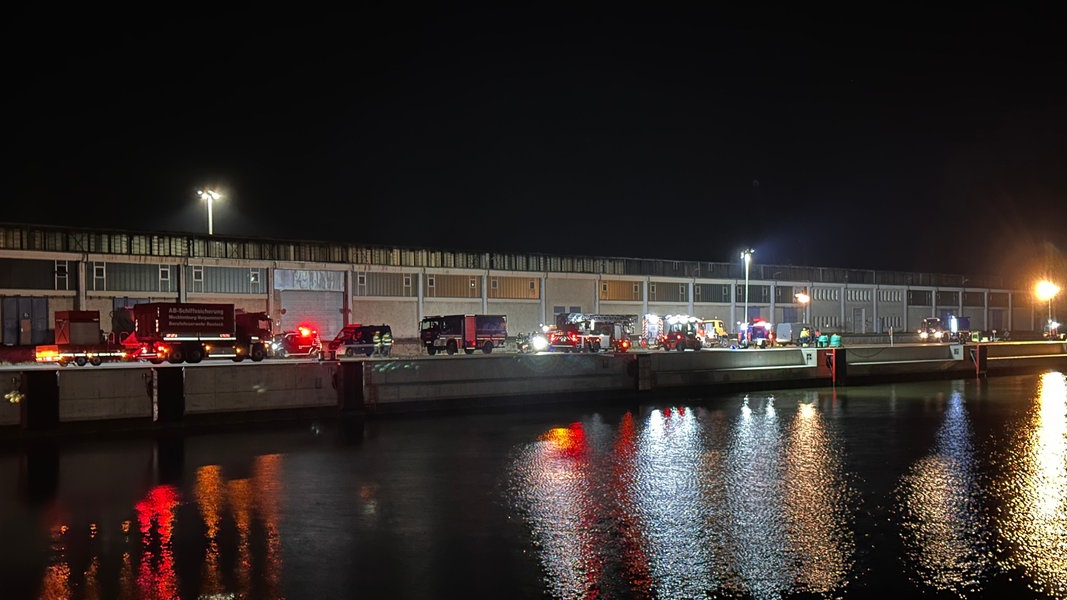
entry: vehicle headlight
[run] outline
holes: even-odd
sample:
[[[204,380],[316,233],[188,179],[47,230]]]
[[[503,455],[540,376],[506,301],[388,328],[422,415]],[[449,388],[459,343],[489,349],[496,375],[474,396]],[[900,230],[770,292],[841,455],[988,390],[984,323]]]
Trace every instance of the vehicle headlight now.
[[[548,348],[549,344],[547,339],[541,335],[535,335],[530,339],[530,343],[532,348],[538,351],[542,351]]]

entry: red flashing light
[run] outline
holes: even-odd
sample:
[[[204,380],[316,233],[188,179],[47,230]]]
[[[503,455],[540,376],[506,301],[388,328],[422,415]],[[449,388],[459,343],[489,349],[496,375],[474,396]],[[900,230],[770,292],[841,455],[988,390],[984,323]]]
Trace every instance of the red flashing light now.
[[[298,330],[301,337],[309,337],[315,333],[315,331],[305,326],[299,326]]]

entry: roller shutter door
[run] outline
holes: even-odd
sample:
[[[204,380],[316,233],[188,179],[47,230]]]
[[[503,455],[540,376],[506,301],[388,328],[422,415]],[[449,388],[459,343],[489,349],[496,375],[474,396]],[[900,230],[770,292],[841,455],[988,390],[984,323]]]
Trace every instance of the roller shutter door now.
[[[275,326],[276,331],[288,331],[302,325],[308,325],[316,329],[324,341],[331,340],[343,328],[342,310],[344,292],[313,291],[283,290],[281,294],[281,303],[280,308],[286,311],[281,317],[281,327]]]

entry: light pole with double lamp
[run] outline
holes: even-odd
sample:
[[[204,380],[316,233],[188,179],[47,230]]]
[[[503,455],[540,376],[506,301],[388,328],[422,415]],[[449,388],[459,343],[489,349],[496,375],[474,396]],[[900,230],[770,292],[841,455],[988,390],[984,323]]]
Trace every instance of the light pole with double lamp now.
[[[207,203],[208,231],[208,235],[213,235],[213,202],[223,198],[221,194],[214,190],[208,189],[206,190],[197,190],[198,197]]]

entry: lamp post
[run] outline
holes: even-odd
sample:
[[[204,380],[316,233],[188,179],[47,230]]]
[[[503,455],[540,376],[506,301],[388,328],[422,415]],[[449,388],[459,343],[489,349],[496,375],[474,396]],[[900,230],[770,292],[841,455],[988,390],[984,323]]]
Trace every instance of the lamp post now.
[[[1038,299],[1044,301],[1048,301],[1048,318],[1049,334],[1051,338],[1052,333],[1051,326],[1052,322],[1052,317],[1051,302],[1052,298],[1056,296],[1060,290],[1059,286],[1047,280],[1042,280],[1035,285],[1035,293]]]
[[[197,193],[201,200],[206,201],[207,205],[208,229],[208,234],[213,236],[213,202],[220,199],[222,196],[218,191],[207,189],[209,190],[198,190]]]
[[[797,302],[803,307],[805,318],[804,320],[806,324],[810,324],[810,314],[808,311],[810,300],[810,296],[805,292],[797,292],[794,296]]]
[[[752,255],[754,254],[754,250],[750,249],[746,249],[742,251],[740,256],[744,264],[745,276],[744,309],[744,321],[747,325],[749,321],[749,274]]]

